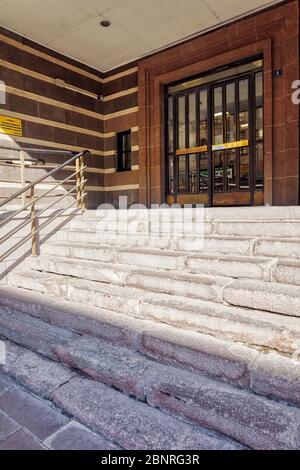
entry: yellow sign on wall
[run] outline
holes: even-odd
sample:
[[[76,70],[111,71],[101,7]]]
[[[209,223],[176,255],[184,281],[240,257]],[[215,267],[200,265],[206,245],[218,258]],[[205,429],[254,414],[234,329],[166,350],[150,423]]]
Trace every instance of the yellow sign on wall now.
[[[22,121],[19,119],[8,117],[9,116],[0,115],[0,133],[18,136],[22,136],[23,135],[22,126]]]

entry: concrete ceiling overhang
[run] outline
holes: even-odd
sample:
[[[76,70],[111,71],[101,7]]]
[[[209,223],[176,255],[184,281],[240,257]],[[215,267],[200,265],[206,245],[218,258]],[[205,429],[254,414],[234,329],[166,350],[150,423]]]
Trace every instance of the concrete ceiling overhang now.
[[[3,26],[54,50],[71,57],[104,72],[152,53],[200,33],[213,29],[236,18],[241,17],[279,2],[279,0],[122,0],[0,0],[0,21]],[[111,22],[110,28],[104,28],[99,25],[104,19]]]

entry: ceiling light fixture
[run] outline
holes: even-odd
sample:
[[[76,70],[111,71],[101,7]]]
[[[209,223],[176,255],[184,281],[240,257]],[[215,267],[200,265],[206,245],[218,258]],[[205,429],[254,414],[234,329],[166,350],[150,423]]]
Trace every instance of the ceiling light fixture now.
[[[100,25],[105,28],[109,27],[111,23],[107,20],[104,20],[100,22]]]

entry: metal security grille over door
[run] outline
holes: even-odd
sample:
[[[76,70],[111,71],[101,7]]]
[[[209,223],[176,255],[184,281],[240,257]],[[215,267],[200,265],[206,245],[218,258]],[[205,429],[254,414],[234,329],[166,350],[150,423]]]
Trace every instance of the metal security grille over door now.
[[[263,203],[263,81],[262,60],[257,60],[250,63],[229,68],[223,71],[168,88],[167,95],[167,181],[168,203],[203,203],[207,205],[245,205]]]

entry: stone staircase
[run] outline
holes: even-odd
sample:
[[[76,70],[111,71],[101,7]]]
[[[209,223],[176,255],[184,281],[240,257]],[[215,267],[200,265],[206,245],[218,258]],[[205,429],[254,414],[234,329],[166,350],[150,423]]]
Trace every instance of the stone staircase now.
[[[129,214],[131,230],[127,232],[128,224],[123,219],[115,230],[114,211],[106,211],[103,224],[103,214],[90,211],[78,216],[51,241],[43,245],[41,256],[29,259],[8,276],[8,285],[0,288],[0,335],[20,347],[29,349],[45,360],[62,362],[78,374],[54,390],[48,398],[81,421],[125,448],[213,448],[300,449],[300,207],[262,207],[260,208],[206,209],[204,221],[197,222],[205,234],[204,238],[191,233],[180,235],[180,223],[175,220],[159,234],[157,222],[162,210],[149,222],[149,211]],[[13,369],[8,360],[5,373],[10,374]]]

